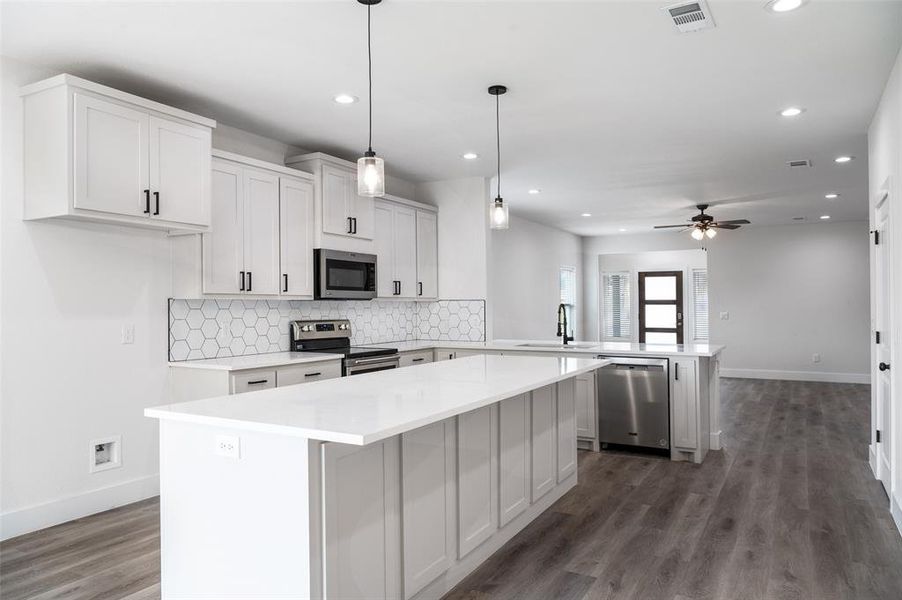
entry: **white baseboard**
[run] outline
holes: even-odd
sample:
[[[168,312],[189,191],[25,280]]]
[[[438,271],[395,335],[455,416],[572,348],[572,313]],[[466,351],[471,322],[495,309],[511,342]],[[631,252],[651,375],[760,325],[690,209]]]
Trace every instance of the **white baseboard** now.
[[[902,536],[902,507],[895,497],[891,495],[890,500],[890,511],[898,531],[899,531]]]
[[[66,497],[46,503],[4,513],[0,517],[0,540],[4,540],[24,534],[142,500],[159,494],[159,476],[153,475]]]
[[[720,377],[803,381],[844,383],[871,384],[871,376],[867,373],[839,373],[804,371],[792,371],[726,368],[720,367]]]
[[[721,450],[721,437],[722,431],[715,432],[710,432],[709,437],[709,448],[714,451]]]

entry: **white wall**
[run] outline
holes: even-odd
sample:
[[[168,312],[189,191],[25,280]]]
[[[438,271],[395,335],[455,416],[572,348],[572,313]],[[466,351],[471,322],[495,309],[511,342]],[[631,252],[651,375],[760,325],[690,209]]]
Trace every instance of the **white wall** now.
[[[779,378],[856,381],[869,382],[869,354],[868,227],[866,222],[848,222],[764,227],[752,226],[724,233],[708,243],[708,258],[711,343],[726,344],[722,367],[724,375]],[[595,237],[584,239],[584,261],[594,262],[601,253],[694,248],[700,246],[687,235],[654,233],[640,235]],[[589,331],[598,332],[597,272],[590,280],[591,271],[586,269],[586,319],[593,326]],[[729,311],[729,320],[723,321],[717,317],[721,311]],[[811,362],[814,353],[821,354],[821,363]]]
[[[890,471],[890,485],[891,511],[898,528],[902,532],[902,373],[897,367],[899,362],[897,358],[902,347],[902,256],[902,52],[900,52],[869,130],[869,181],[872,224],[873,220],[873,209],[881,190],[888,188],[892,230],[889,241],[892,249],[893,272],[896,276],[892,283],[891,319],[892,323],[891,340],[892,409],[890,431],[892,453]],[[872,427],[871,464],[875,470],[873,433],[877,427],[875,420]],[[877,406],[872,402],[871,416],[873,421],[877,413]],[[872,401],[876,397],[872,388]],[[871,365],[872,370],[876,362],[872,360]]]
[[[607,272],[629,272],[631,284],[631,341],[638,342],[639,338],[638,314],[639,308],[638,281],[638,273],[642,271],[683,271],[684,325],[684,342],[691,342],[695,326],[694,313],[695,304],[692,294],[692,269],[707,269],[707,256],[705,251],[701,249],[614,254],[602,254],[597,257],[595,269],[600,272],[596,281],[601,281],[601,274]],[[600,315],[604,307],[603,298],[600,298],[596,313]],[[603,332],[599,329],[596,338],[603,339]],[[600,329],[602,325],[600,316],[596,320]],[[600,289],[596,295],[601,294]]]
[[[560,301],[559,286],[560,266],[576,267],[577,298],[581,299],[582,271],[581,237],[511,215],[510,230],[491,230],[492,250],[490,257],[490,292],[493,308],[493,338],[554,339],[556,331],[556,314]],[[575,337],[582,338],[580,307],[577,308]]]

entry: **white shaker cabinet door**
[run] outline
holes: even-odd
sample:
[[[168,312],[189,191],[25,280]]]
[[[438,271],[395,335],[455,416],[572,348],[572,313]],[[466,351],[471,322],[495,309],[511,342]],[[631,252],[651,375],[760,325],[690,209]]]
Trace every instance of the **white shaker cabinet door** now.
[[[497,498],[498,477],[497,472],[497,405],[491,405],[458,416],[457,432],[458,498],[458,558],[462,558],[492,536],[498,527]]]
[[[206,127],[200,127],[152,116],[150,120],[150,150],[149,163],[150,185],[152,197],[151,218],[193,225],[207,225],[211,219],[209,214],[211,149],[211,130]]]
[[[454,530],[452,526],[453,478],[453,418],[401,434],[402,494],[404,596],[408,599],[448,569],[452,559]]]
[[[576,376],[576,405],[577,435],[581,438],[593,439],[597,437],[597,418],[596,405],[597,401],[595,371]]]
[[[313,297],[313,245],[314,211],[314,186],[310,181],[281,177],[279,198],[280,254],[281,270],[280,293],[284,295]]]
[[[148,216],[150,199],[148,158],[150,117],[146,113],[112,102],[105,101],[95,97],[76,93],[74,97],[75,124],[74,139],[74,208],[134,216]]]
[[[371,240],[374,238],[375,231],[374,210],[375,203],[374,198],[361,196],[357,195],[357,182],[355,173],[351,180],[351,184],[349,210],[349,215],[355,219],[354,224],[354,232],[353,237]]]
[[[375,254],[377,255],[377,296],[381,298],[395,297],[395,247],[394,240],[395,234],[394,227],[393,208],[391,204],[385,202],[377,201],[375,205],[375,217],[376,229],[374,237]]]
[[[562,482],[577,471],[577,436],[576,413],[576,378],[571,378],[558,383],[556,389],[557,397],[556,401],[557,421],[556,425],[557,443],[557,483]]]
[[[397,437],[362,447],[328,443],[323,444],[323,487],[324,597],[331,600],[346,600],[380,598],[399,598],[401,594],[401,566],[397,561],[400,551],[400,499],[398,495],[398,451]]]
[[[530,413],[530,397],[528,393],[504,400],[499,403],[499,519],[501,528],[526,510],[530,504]]]
[[[556,476],[557,470],[555,425],[557,418],[555,403],[554,384],[532,391],[531,414],[531,454],[532,462],[531,501],[535,502],[555,487],[557,480]]]
[[[394,230],[394,243],[395,279],[399,281],[397,297],[406,298],[415,298],[417,291],[417,253],[416,226],[416,210],[404,206],[396,205],[393,212]]]
[[[322,165],[322,232],[326,233],[347,236],[351,235],[351,227],[349,221],[350,214],[351,194],[356,194],[356,188],[352,189],[354,182],[354,175],[346,170],[327,165]]]
[[[438,297],[437,214],[418,210],[416,214],[417,224],[416,228],[417,248],[417,297],[430,299]]]
[[[684,449],[695,449],[698,445],[698,391],[696,362],[691,359],[677,359],[670,362],[672,393],[673,428],[673,446]]]
[[[267,294],[278,295],[280,287],[279,255],[279,176],[269,172],[244,168],[244,261],[246,276],[244,292],[261,295]]]
[[[208,294],[238,294],[241,290],[241,273],[244,269],[243,256],[244,233],[243,212],[243,188],[241,167],[229,162],[214,160],[212,167],[211,190],[211,230],[202,235],[203,251],[203,293]]]

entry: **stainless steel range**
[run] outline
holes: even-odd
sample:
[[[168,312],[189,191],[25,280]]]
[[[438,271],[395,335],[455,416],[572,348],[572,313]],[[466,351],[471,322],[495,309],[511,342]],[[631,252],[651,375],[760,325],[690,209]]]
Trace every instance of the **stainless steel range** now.
[[[302,320],[292,321],[290,331],[292,351],[299,352],[344,353],[342,376],[399,368],[399,356],[396,348],[378,347],[356,347],[350,345],[351,331],[350,321],[343,319],[337,320]]]

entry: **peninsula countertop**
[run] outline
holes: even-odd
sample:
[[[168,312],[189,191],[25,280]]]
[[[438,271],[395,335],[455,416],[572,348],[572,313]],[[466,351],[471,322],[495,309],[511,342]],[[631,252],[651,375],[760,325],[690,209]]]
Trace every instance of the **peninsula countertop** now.
[[[473,342],[420,340],[378,343],[372,346],[388,346],[397,348],[401,352],[423,351],[438,348],[470,350],[533,352],[563,352],[576,355],[642,356],[661,356],[712,357],[723,351],[726,346],[706,343],[670,344],[652,344],[625,342],[574,341],[565,346],[558,341],[549,340],[499,339],[486,342]]]
[[[365,445],[467,412],[605,366],[609,361],[591,358],[479,355],[451,361],[443,361],[410,368],[388,370],[342,378],[148,408],[143,413],[148,417],[240,429],[357,445]]]

